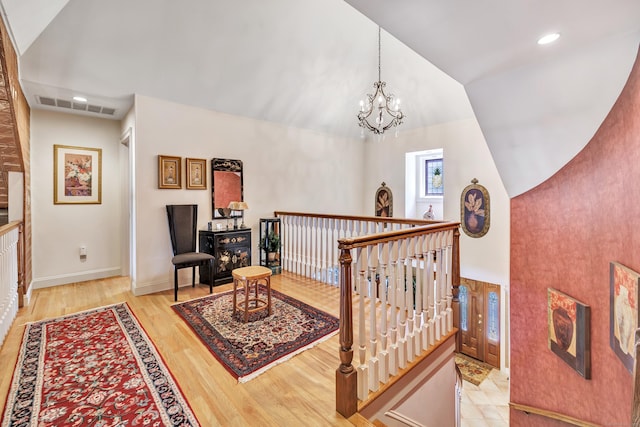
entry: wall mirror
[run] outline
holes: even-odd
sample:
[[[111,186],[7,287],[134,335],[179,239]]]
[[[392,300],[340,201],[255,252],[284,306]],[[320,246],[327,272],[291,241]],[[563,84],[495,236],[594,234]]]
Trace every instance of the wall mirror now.
[[[214,218],[229,218],[235,216],[241,217],[244,211],[232,211],[228,208],[231,201],[244,201],[243,196],[243,168],[242,161],[238,160],[213,158],[211,162],[212,172],[212,209]]]

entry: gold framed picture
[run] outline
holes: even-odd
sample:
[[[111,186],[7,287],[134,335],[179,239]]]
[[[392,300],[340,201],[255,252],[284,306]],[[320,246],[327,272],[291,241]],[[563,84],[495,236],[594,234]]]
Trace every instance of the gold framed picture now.
[[[158,189],[182,189],[181,180],[181,157],[158,155]]]
[[[59,145],[54,145],[54,204],[101,204],[101,161],[102,149]]]
[[[206,159],[186,158],[186,189],[206,190],[207,186]]]

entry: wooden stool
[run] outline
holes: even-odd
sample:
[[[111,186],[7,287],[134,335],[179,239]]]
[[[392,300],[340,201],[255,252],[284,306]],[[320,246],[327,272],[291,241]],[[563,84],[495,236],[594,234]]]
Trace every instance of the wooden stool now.
[[[272,314],[271,303],[271,298],[270,277],[272,273],[271,269],[261,266],[251,266],[235,269],[232,272],[234,286],[233,289],[233,316],[237,310],[244,311],[244,323],[248,322],[248,315],[252,313],[267,309],[270,316]],[[259,298],[258,288],[261,281],[266,285],[267,291],[267,300]],[[237,302],[237,288],[240,281],[244,289],[244,302]],[[251,287],[254,287],[255,297],[250,297]],[[250,309],[250,303],[254,303],[254,307]]]

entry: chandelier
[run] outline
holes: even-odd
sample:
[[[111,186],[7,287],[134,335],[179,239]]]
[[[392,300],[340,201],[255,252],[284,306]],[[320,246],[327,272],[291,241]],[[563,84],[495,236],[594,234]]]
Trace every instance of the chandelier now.
[[[378,81],[373,84],[375,91],[373,94],[366,94],[367,100],[360,100],[360,109],[358,116],[359,126],[367,129],[371,131],[375,134],[382,134],[390,128],[402,124],[402,120],[404,116],[400,108],[400,100],[392,94],[387,95],[384,90],[386,83],[381,80],[381,62],[380,58],[381,46],[381,30],[378,26]],[[370,117],[373,121],[373,124],[369,121]]]

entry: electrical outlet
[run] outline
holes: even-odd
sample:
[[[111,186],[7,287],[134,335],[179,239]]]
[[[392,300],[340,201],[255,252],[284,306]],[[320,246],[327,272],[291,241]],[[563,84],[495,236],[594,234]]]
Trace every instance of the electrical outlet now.
[[[86,245],[81,245],[79,248],[79,253],[80,257],[86,257],[87,255],[87,249]]]

